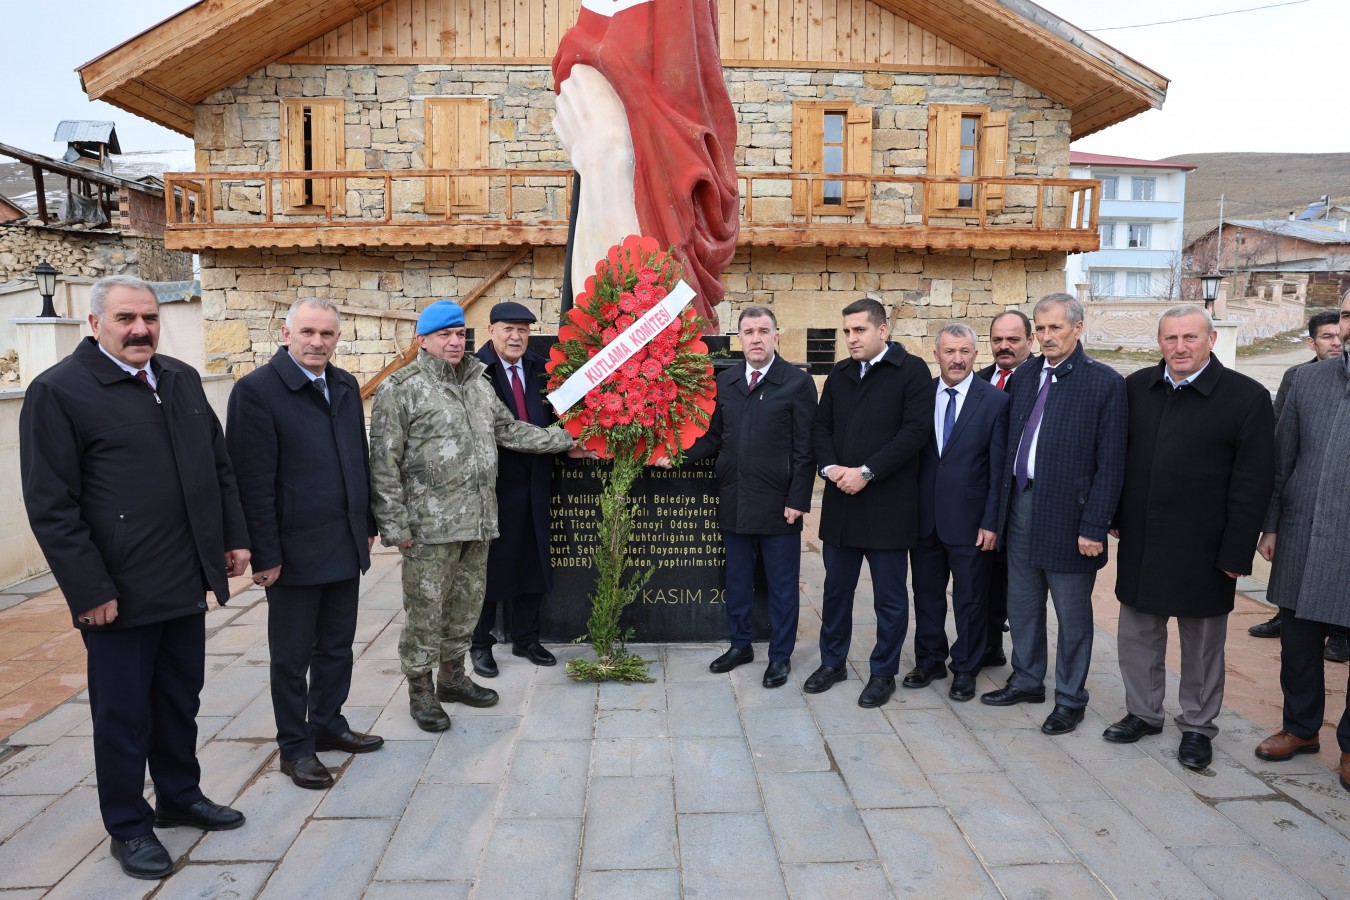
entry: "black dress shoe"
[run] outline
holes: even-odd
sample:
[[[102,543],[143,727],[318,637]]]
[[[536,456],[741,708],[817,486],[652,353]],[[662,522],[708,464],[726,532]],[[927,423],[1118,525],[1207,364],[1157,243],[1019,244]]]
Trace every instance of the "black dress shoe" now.
[[[1212,748],[1210,738],[1202,734],[1194,732],[1184,732],[1178,750],[1177,759],[1185,767],[1196,770],[1206,769],[1212,761]]]
[[[1022,691],[1008,685],[1000,689],[983,694],[980,698],[983,704],[997,706],[1008,706],[1023,703],[1039,704],[1045,702],[1045,695],[1043,687],[1040,691]]]
[[[980,667],[985,668],[1000,667],[1007,664],[1007,658],[1003,650],[1001,645],[987,647],[981,659]]]
[[[1050,715],[1046,719],[1041,729],[1045,734],[1052,735],[1066,734],[1073,731],[1084,718],[1084,709],[1070,707],[1060,704],[1056,704]]]
[[[1248,632],[1252,636],[1260,638],[1280,638],[1282,630],[1282,622],[1281,618],[1278,614],[1269,620],[1263,623],[1249,627]]]
[[[749,644],[739,649],[733,647],[722,654],[709,664],[710,671],[720,674],[730,672],[740,665],[753,661],[754,657],[753,649]]]
[[[935,680],[945,679],[948,673],[944,665],[933,667],[917,666],[903,678],[902,684],[905,688],[916,689],[924,687]]]
[[[243,826],[246,817],[237,810],[211,801],[204,797],[186,809],[177,809],[157,802],[155,814],[155,827],[172,827],[180,825],[188,825],[206,831],[219,831],[230,830]]]
[[[526,658],[536,666],[554,666],[557,662],[556,657],[541,644],[536,641],[523,646],[513,646],[512,652],[514,656]]]
[[[896,688],[896,681],[894,677],[872,675],[859,697],[858,706],[865,708],[874,708],[882,706],[892,697]]]
[[[379,736],[347,730],[340,734],[315,740],[316,750],[325,751],[335,750],[355,754],[371,752],[380,748],[385,740]]]
[[[845,667],[834,667],[821,665],[808,678],[802,687],[805,692],[815,694],[825,692],[836,683],[841,682],[847,678]]]
[[[1324,650],[1324,659],[1335,662],[1345,662],[1350,661],[1350,643],[1345,632],[1341,631],[1333,631],[1328,638]]]
[[[281,760],[279,767],[282,774],[289,776],[295,785],[302,788],[311,789],[324,789],[332,786],[334,782],[331,772],[316,756],[311,755],[291,760]]]
[[[1151,725],[1141,718],[1132,714],[1127,714],[1124,718],[1105,729],[1102,736],[1106,741],[1123,744],[1135,743],[1144,736],[1160,734],[1163,730],[1161,726]]]
[[[470,649],[470,655],[473,671],[481,677],[490,678],[498,677],[499,671],[491,647],[479,649]]]
[[[783,686],[787,681],[791,668],[790,661],[777,661],[771,660],[766,668],[762,682],[764,688],[775,688]]]
[[[112,838],[110,848],[111,855],[118,860],[124,873],[134,878],[149,880],[157,880],[172,874],[175,870],[174,862],[155,834],[152,831],[125,841]]]
[[[956,701],[965,702],[974,698],[976,685],[974,673],[954,673],[952,685],[949,690],[949,697]]]

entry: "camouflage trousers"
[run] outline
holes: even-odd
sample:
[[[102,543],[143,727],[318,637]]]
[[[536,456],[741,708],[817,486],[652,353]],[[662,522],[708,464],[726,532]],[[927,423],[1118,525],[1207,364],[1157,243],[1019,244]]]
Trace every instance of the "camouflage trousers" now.
[[[440,663],[462,663],[481,612],[485,586],[489,541],[474,541],[439,544],[418,544],[400,551],[403,557],[402,580],[405,621],[399,644],[399,652],[403,674],[412,677],[432,672]]]

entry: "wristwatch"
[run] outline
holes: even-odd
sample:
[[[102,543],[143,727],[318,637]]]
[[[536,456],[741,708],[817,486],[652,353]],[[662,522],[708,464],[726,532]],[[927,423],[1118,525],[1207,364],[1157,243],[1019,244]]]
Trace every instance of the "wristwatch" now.
[[[875,474],[867,465],[863,465],[860,470],[860,472],[864,480],[869,482],[875,479]]]

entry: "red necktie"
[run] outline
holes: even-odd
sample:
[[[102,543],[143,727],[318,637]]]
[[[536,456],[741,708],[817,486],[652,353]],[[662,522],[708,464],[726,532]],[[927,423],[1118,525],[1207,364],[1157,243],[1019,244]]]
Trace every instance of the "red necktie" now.
[[[135,372],[135,377],[142,383],[152,390],[155,389],[150,385],[147,373],[143,370],[139,370]]]
[[[516,406],[517,418],[520,420],[528,420],[525,395],[522,382],[520,378],[519,369],[519,365],[513,365],[509,367],[514,401]]]
[[[996,385],[1001,391],[1004,387],[1011,370],[1004,369],[1000,369],[998,375],[998,381]]]
[[[761,376],[761,371],[757,370],[752,370],[749,382],[749,390],[753,391],[757,384]]]

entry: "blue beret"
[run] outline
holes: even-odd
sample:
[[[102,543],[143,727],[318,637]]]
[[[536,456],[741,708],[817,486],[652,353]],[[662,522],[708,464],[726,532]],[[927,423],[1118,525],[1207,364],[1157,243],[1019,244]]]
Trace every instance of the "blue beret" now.
[[[490,311],[489,324],[500,322],[517,323],[533,323],[537,321],[536,316],[523,304],[513,301],[504,301],[494,305]]]
[[[449,300],[440,300],[431,304],[422,311],[417,321],[416,334],[421,335],[426,335],[448,327],[464,327],[465,321],[463,309],[457,304]]]

